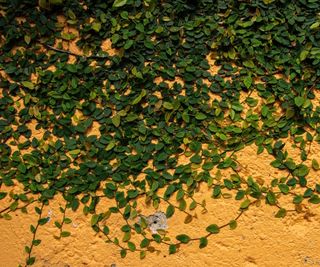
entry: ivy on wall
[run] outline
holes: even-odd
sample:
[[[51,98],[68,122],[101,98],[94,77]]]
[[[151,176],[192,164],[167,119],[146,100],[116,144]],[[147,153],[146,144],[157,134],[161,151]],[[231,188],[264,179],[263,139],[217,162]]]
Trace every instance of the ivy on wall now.
[[[84,1],[62,0],[14,0],[0,2],[0,80],[1,95],[0,104],[0,186],[7,188],[21,183],[25,193],[10,194],[3,188],[0,192],[0,199],[11,199],[11,205],[1,211],[2,218],[10,220],[10,213],[36,203],[39,220],[31,228],[33,239],[31,245],[26,247],[27,258],[26,265],[33,265],[32,249],[41,242],[36,235],[38,227],[48,223],[41,210],[58,194],[63,195],[67,205],[60,210],[64,218],[55,225],[61,230],[58,238],[70,236],[69,232],[63,230],[63,224],[72,222],[65,215],[66,209],[78,210],[80,204],[84,204],[84,213],[92,215],[91,225],[94,231],[103,233],[106,239],[118,247],[123,258],[130,251],[139,251],[141,259],[157,243],[166,243],[171,254],[188,242],[198,242],[201,249],[208,244],[208,238],[226,227],[234,229],[240,216],[253,204],[262,201],[278,208],[277,217],[284,217],[288,211],[277,202],[281,195],[291,195],[295,210],[300,212],[302,203],[319,204],[320,183],[311,181],[310,170],[319,171],[318,159],[309,156],[311,145],[320,141],[320,109],[316,95],[320,88],[320,2],[315,0],[257,0],[193,1],[187,0],[165,1],[146,0]],[[205,236],[191,237],[184,232],[171,241],[163,230],[151,235],[147,230],[148,222],[141,217],[140,223],[131,224],[128,220],[139,216],[137,199],[143,197],[157,209],[160,203],[167,203],[166,217],[170,218],[178,210],[187,213],[186,223],[192,222],[189,211],[205,205],[192,197],[200,184],[206,184],[212,189],[212,198],[220,198],[226,191],[239,201],[239,215],[225,225],[208,224]],[[270,184],[262,184],[250,177],[241,177],[235,153],[252,144],[256,146],[258,155],[265,151],[274,157],[271,167],[285,171],[287,176],[273,179]],[[120,213],[124,220],[122,241],[111,238],[108,225],[101,225],[113,213]],[[300,153],[301,162],[296,162],[289,158],[285,145],[287,138],[292,138]],[[96,213],[96,207],[102,197],[115,200],[116,205],[108,207],[106,213]],[[212,172],[229,168],[234,173],[229,177],[218,178]],[[115,54],[102,51],[101,44],[110,39]],[[83,53],[74,53],[65,46],[69,43],[76,43]],[[141,243],[136,245],[130,236],[134,232],[143,236]],[[182,156],[187,157],[191,163],[182,164],[177,160]],[[214,73],[211,59],[220,70]],[[91,134],[91,130],[96,127],[100,134]],[[33,135],[38,131],[44,133],[41,137]],[[35,130],[31,131],[30,125],[35,123]],[[177,207],[171,199],[178,201]]]

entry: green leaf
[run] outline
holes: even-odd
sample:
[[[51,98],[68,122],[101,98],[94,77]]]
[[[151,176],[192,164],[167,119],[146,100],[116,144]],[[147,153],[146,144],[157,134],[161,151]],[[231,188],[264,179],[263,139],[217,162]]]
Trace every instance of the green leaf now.
[[[176,253],[177,249],[176,245],[172,244],[170,244],[169,247],[169,254],[173,254]]]
[[[127,250],[125,249],[121,249],[120,254],[121,258],[125,258],[127,254]]]
[[[318,21],[314,23],[310,26],[310,28],[311,30],[319,28],[320,24],[320,22]]]
[[[302,177],[306,176],[309,172],[309,168],[305,165],[301,164],[294,172],[294,174],[298,176],[298,177]]]
[[[34,246],[38,246],[41,242],[41,240],[40,239],[36,239],[32,241],[32,243]]]
[[[190,158],[190,161],[193,163],[200,164],[202,161],[202,159],[200,155],[197,154],[195,155],[194,156]]]
[[[190,210],[194,210],[197,206],[197,202],[193,200],[190,204],[189,208]]]
[[[191,222],[193,218],[194,217],[190,214],[188,214],[184,220],[184,223],[187,224]]]
[[[250,76],[248,76],[244,78],[244,84],[248,90],[251,86],[252,82],[252,77]]]
[[[40,224],[38,225],[43,225],[47,223],[49,220],[49,218],[47,217],[45,218],[43,218],[39,219],[38,223]]]
[[[286,215],[286,209],[282,208],[281,207],[275,215],[276,218],[284,218]]]
[[[134,99],[131,104],[134,105],[138,104],[141,100],[146,94],[146,90],[144,88],[139,95],[139,96]]]
[[[0,200],[6,197],[7,196],[7,192],[0,192]]]
[[[62,231],[61,233],[61,237],[68,237],[72,234],[68,231]]]
[[[103,231],[105,235],[108,235],[110,231],[108,226],[104,226]]]
[[[174,109],[173,108],[173,107],[172,103],[168,102],[164,102],[163,105],[164,108],[170,110]]]
[[[183,189],[179,189],[177,193],[176,198],[177,201],[181,200],[184,196],[184,194],[185,194]]]
[[[115,127],[119,127],[120,126],[121,116],[118,114],[116,114],[116,115],[112,117],[112,123],[113,123]]]
[[[195,118],[198,120],[203,120],[207,118],[208,117],[204,114],[200,112],[198,112],[197,114],[196,112]]]
[[[27,259],[26,264],[31,266],[32,265],[35,263],[35,257],[31,257]]]
[[[231,230],[234,230],[237,226],[237,221],[236,220],[232,220],[229,222],[229,226]]]
[[[126,50],[130,48],[134,43],[134,41],[132,40],[127,40],[124,46],[125,51]]]
[[[268,5],[269,4],[270,4],[276,0],[263,0],[264,4]]]
[[[176,239],[182,243],[186,244],[189,243],[190,239],[191,239],[188,235],[184,234],[180,234],[182,235],[178,235],[177,234]]]
[[[199,248],[201,249],[206,247],[208,243],[208,239],[205,237],[201,237],[199,241],[200,241]]]
[[[304,104],[305,100],[304,98],[299,96],[300,97],[295,97],[294,100],[295,104],[299,107],[300,107]]]
[[[310,203],[315,204],[320,204],[320,197],[317,195],[313,195],[309,200]]]
[[[100,215],[96,214],[94,214],[91,218],[91,226],[93,226],[97,224],[100,218]]]
[[[31,251],[30,247],[29,246],[25,246],[25,252],[28,253]]]
[[[140,251],[140,258],[141,260],[145,258],[146,256],[146,251],[142,251],[144,250]]]
[[[134,252],[136,249],[136,248],[135,244],[129,241],[127,244],[128,244],[128,247],[130,251]]]
[[[219,226],[215,224],[213,224],[209,225],[206,229],[206,231],[210,232],[208,233],[216,234],[220,232]]]
[[[113,4],[113,7],[120,7],[124,6],[127,2],[127,0],[115,0]]]
[[[151,241],[147,238],[145,238],[141,241],[140,246],[142,248],[144,248],[149,246],[150,242]]]
[[[303,200],[303,196],[299,195],[295,196],[293,199],[293,203],[296,204],[300,204]]]
[[[275,194],[271,191],[267,192],[266,198],[268,204],[269,203],[271,205],[275,205],[277,201]]]
[[[26,165],[22,164],[19,164],[17,168],[21,173],[26,173],[27,170]]]
[[[169,218],[173,216],[171,215],[173,215],[175,211],[175,207],[173,205],[169,205],[166,210],[166,217]]]
[[[214,163],[210,162],[207,162],[202,165],[202,169],[208,171],[213,169],[214,167]]]
[[[316,159],[312,159],[312,168],[317,171],[318,169],[319,171],[320,167],[318,161]]]
[[[24,42],[25,40],[26,44],[30,44],[31,40],[31,37],[29,35],[25,35],[24,38]]]
[[[278,186],[281,192],[285,194],[287,194],[289,191],[289,186],[285,184],[279,184]]]
[[[9,207],[11,211],[15,211],[17,209],[18,205],[18,201],[14,201]]]
[[[21,82],[23,86],[31,90],[35,89],[34,88],[34,84],[32,82],[28,81],[24,81],[22,82]]]
[[[115,146],[116,143],[113,139],[107,146],[105,149],[107,151],[108,151],[112,150]]]
[[[307,57],[309,53],[309,50],[303,50],[300,54],[300,60],[301,62],[304,61]]]
[[[240,208],[243,209],[244,209],[248,208],[250,204],[250,200],[248,199],[244,200],[240,205]]]
[[[101,29],[101,23],[99,22],[96,22],[92,23],[91,27],[94,31],[99,32]]]

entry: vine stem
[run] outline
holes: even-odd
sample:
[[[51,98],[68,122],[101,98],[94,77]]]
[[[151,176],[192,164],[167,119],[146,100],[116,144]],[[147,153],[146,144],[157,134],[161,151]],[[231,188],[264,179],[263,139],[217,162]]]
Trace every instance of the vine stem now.
[[[33,203],[37,201],[38,200],[33,200],[28,203],[22,206],[15,209],[16,210],[22,209],[27,207]],[[10,205],[9,207],[7,207],[0,211],[0,215],[1,214],[8,210],[9,209],[10,209]],[[10,210],[7,212],[8,213],[12,212],[12,210]]]
[[[74,56],[79,57],[81,57],[89,59],[110,59],[110,57],[108,56],[100,56],[96,55],[88,56],[81,55],[73,52],[57,48],[47,44],[43,42],[39,42],[48,49],[52,50],[56,52],[63,53]]]
[[[65,221],[66,211],[68,203],[67,201],[63,210],[63,214],[60,230],[60,239],[61,237],[62,229]]]
[[[28,256],[27,258],[25,267],[29,266],[31,264],[27,263],[31,260],[31,256],[34,245],[34,242],[38,228],[40,224],[39,222],[42,216],[43,206],[44,208],[44,202],[42,202],[40,209],[40,210],[37,223],[35,228],[33,232],[33,235],[31,244],[30,248],[28,252]]]
[[[187,215],[188,215],[192,216],[193,215],[189,213],[184,210],[180,209],[178,206],[174,205],[164,198],[159,196],[157,196],[158,198],[163,200],[168,204],[179,210]]]

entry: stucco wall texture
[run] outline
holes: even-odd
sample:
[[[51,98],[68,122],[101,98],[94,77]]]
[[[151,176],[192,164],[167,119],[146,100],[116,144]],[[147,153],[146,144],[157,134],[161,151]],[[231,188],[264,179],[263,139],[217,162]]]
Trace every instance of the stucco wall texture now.
[[[58,197],[44,209],[44,216],[50,215],[51,221],[44,226],[40,227],[36,237],[43,241],[33,250],[37,260],[34,266],[71,267],[103,267],[114,266],[118,267],[141,266],[151,267],[200,266],[242,266],[246,267],[263,266],[315,266],[320,265],[320,256],[318,252],[320,245],[320,207],[316,205],[309,206],[303,213],[290,213],[283,219],[275,218],[276,208],[261,203],[260,207],[252,206],[238,219],[238,227],[234,230],[224,229],[218,234],[210,237],[208,246],[203,249],[198,249],[198,243],[194,242],[183,246],[177,254],[169,255],[167,246],[160,247],[161,252],[147,253],[146,259],[140,260],[138,253],[129,253],[125,259],[121,259],[118,248],[111,244],[105,243],[105,239],[90,228],[90,216],[83,215],[81,206],[77,212],[68,211],[66,215],[71,218],[73,222],[64,226],[64,230],[71,231],[71,236],[58,240],[53,237],[60,231],[54,226],[54,220],[61,220],[61,214],[58,209],[64,202]],[[206,199],[208,212],[204,214],[197,210],[196,216],[190,224],[183,224],[185,214],[177,212],[173,217],[168,220],[168,235],[173,237],[182,232],[191,236],[199,236],[199,233],[205,233],[205,227],[212,223],[223,224],[234,218],[238,213],[239,202],[232,199],[211,199],[212,192],[204,184],[194,196],[198,199]],[[33,213],[34,208],[29,208],[29,214],[18,212],[14,213],[12,220],[1,220],[0,229],[0,266],[9,267],[24,263],[25,257],[24,246],[31,243],[32,235],[28,228],[37,221],[37,215]],[[267,182],[279,174],[276,169],[270,168],[269,164],[271,157],[266,153],[256,155],[254,146],[249,146],[236,154],[241,167],[240,174],[249,175],[256,179],[262,179]],[[111,230],[117,235],[123,222],[116,217],[111,217],[107,220]],[[142,214],[148,214],[152,211],[141,198],[140,204]],[[110,200],[106,200],[98,205],[98,211],[106,211],[110,204]],[[279,202],[286,207],[290,208],[292,200],[281,197]],[[287,149],[292,157],[297,157],[296,152],[288,141]],[[318,145],[312,145],[311,150],[312,155],[319,155],[320,150]],[[0,209],[8,204],[2,200]],[[311,173],[311,177],[315,177],[316,173]],[[160,205],[159,210],[165,208]]]
[[[105,242],[105,238],[93,231],[90,225],[91,215],[84,216],[81,205],[77,212],[67,210],[66,216],[72,219],[72,223],[64,225],[64,230],[71,232],[71,236],[59,240],[53,237],[59,234],[59,230],[54,225],[55,220],[61,221],[62,215],[59,211],[59,207],[66,204],[59,195],[44,208],[44,216],[50,216],[51,220],[45,225],[40,227],[37,233],[37,239],[43,240],[39,246],[34,247],[33,254],[36,258],[35,267],[80,267],[84,266],[95,267],[198,267],[203,266],[242,267],[320,266],[320,206],[311,204],[303,209],[301,213],[291,212],[283,219],[273,217],[279,209],[261,203],[260,206],[252,206],[238,219],[238,227],[234,230],[224,229],[218,234],[210,237],[208,246],[201,250],[197,241],[182,246],[176,254],[169,255],[167,245],[159,246],[160,252],[147,253],[146,258],[140,261],[139,253],[129,253],[123,260],[120,256],[119,249],[113,245]],[[192,237],[198,237],[205,233],[205,228],[210,224],[214,223],[220,225],[227,223],[236,217],[239,212],[240,202],[230,198],[212,199],[212,190],[203,184],[194,197],[199,201],[206,200],[208,212],[202,214],[200,208],[193,211],[194,218],[190,224],[184,224],[185,214],[178,211],[168,221],[168,234],[173,240],[177,234],[185,233]],[[24,266],[26,257],[24,247],[31,244],[32,236],[30,229],[30,224],[36,224],[38,217],[34,211],[34,206],[29,206],[27,214],[18,211],[12,214],[12,220],[0,219],[0,267],[14,267],[19,265]],[[244,177],[251,176],[267,186],[274,177],[281,177],[281,172],[269,165],[273,158],[265,152],[257,156],[256,148],[253,144],[236,153],[239,164],[239,174]],[[121,238],[120,229],[124,221],[113,215],[107,221],[111,233]],[[298,150],[294,148],[292,140],[288,139],[285,144],[290,158],[300,162]],[[320,144],[313,143],[310,149],[309,159],[305,164],[311,165],[311,160],[320,156]],[[148,215],[154,213],[154,209],[145,205],[144,199],[139,199],[138,204],[141,209],[141,214]],[[279,200],[282,206],[293,210],[292,198],[282,196]],[[97,212],[107,211],[111,204],[109,200],[105,199],[99,203]],[[319,180],[319,173],[311,170],[309,176],[314,182]],[[103,45],[103,49],[113,54],[110,41],[106,41]],[[0,209],[7,207],[9,203],[5,199],[0,202]],[[69,45],[64,48],[74,52],[79,52],[75,46]],[[35,130],[34,125],[28,125],[32,130],[34,135],[43,135]],[[213,73],[217,71],[213,61],[209,58]],[[187,158],[180,158],[179,163],[189,162]],[[18,185],[7,190],[21,190]],[[222,177],[227,177],[230,173],[222,171]],[[165,211],[165,206],[160,206],[158,211]],[[320,95],[314,104],[319,105]],[[92,131],[98,131],[94,124]],[[133,235],[132,239],[139,238]],[[71,62],[75,59],[70,57]]]

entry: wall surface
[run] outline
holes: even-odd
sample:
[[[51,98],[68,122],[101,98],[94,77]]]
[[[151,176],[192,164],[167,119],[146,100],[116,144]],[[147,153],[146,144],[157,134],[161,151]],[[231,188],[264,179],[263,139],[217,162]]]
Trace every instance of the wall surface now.
[[[239,267],[310,266],[320,266],[320,209],[319,205],[312,205],[305,207],[302,213],[289,213],[284,219],[274,218],[278,208],[267,206],[263,203],[259,206],[252,206],[238,219],[238,226],[235,230],[223,229],[219,234],[211,236],[207,247],[203,249],[198,248],[199,244],[195,242],[185,245],[175,254],[169,255],[167,246],[160,247],[160,252],[147,253],[146,259],[140,260],[138,253],[129,253],[125,259],[121,259],[118,248],[111,244],[105,242],[105,238],[96,233],[91,229],[90,222],[91,217],[83,214],[81,206],[77,212],[68,211],[66,216],[72,218],[72,223],[65,225],[64,230],[71,232],[71,236],[59,240],[53,237],[59,234],[59,230],[53,225],[56,220],[61,221],[62,214],[58,211],[60,206],[65,206],[62,198],[56,197],[44,210],[44,214],[51,218],[49,223],[39,228],[37,238],[42,240],[41,244],[33,249],[33,253],[36,257],[35,267],[80,267],[84,266],[95,267],[145,267],[198,267],[202,266]],[[205,199],[207,204],[208,212],[203,214],[197,209],[193,213],[194,217],[192,222],[184,225],[185,214],[177,211],[168,221],[168,235],[172,238],[181,233],[185,233],[195,238],[205,233],[205,228],[212,223],[220,225],[228,222],[237,216],[239,212],[239,202],[229,198],[211,199],[212,190],[203,185],[196,194],[196,198],[200,201]],[[31,243],[32,235],[29,228],[38,221],[34,209],[31,205],[28,209],[29,213],[25,214],[19,211],[12,214],[12,220],[0,220],[0,267],[14,267],[20,264],[24,266],[26,255],[23,248]],[[281,173],[268,165],[273,159],[265,152],[257,156],[255,146],[250,146],[236,153],[240,168],[239,173],[244,177],[250,176],[267,185],[274,177],[281,177]],[[111,217],[107,223],[115,237],[120,234],[121,220],[116,217]],[[289,139],[285,147],[291,157],[299,162],[299,155]],[[320,156],[320,146],[315,144],[310,147],[310,159]],[[139,199],[142,214],[150,214],[155,211],[144,204],[144,199]],[[282,196],[279,200],[283,206],[293,209],[292,198],[287,199]],[[107,211],[111,203],[104,199],[98,206],[99,211]],[[311,171],[310,177],[319,182],[319,174]],[[7,207],[8,203],[4,199],[0,203],[0,209]],[[33,131],[33,135],[42,134],[36,132],[34,125],[28,125]],[[106,50],[110,51],[110,42],[105,42]],[[226,177],[231,174],[222,172],[222,176]],[[165,211],[165,206],[160,206],[159,210]],[[15,187],[7,190],[19,190]],[[181,162],[188,160],[182,157]],[[217,72],[213,67],[211,72]],[[211,60],[210,65],[215,66]]]
[[[71,231],[71,236],[60,240],[55,239],[54,235],[58,235],[58,230],[54,225],[54,220],[61,220],[61,214],[58,209],[60,205],[64,205],[62,199],[56,198],[45,210],[44,214],[51,217],[50,222],[40,228],[37,237],[43,242],[33,250],[37,260],[35,266],[62,267],[70,266],[75,267],[89,266],[94,267],[114,266],[121,267],[129,267],[142,266],[151,267],[161,266],[165,267],[186,266],[242,266],[246,267],[261,266],[315,266],[320,265],[320,258],[318,251],[320,244],[320,207],[314,204],[304,213],[290,213],[283,219],[275,218],[276,208],[262,204],[258,207],[252,207],[240,217],[236,230],[223,229],[219,234],[211,236],[207,247],[200,250],[197,242],[184,245],[180,251],[173,255],[168,255],[168,247],[160,247],[161,252],[147,253],[146,259],[140,260],[138,253],[129,253],[125,259],[120,258],[118,249],[114,246],[105,242],[104,238],[94,233],[90,226],[90,216],[84,216],[81,209],[75,213],[68,211],[67,216],[74,221],[63,228]],[[184,232],[191,236],[198,236],[201,232],[205,233],[205,227],[211,223],[223,224],[235,217],[238,213],[239,202],[229,199],[211,199],[211,191],[202,186],[196,196],[199,199],[206,199],[208,210],[206,214],[196,211],[196,216],[190,224],[183,224],[185,214],[177,212],[173,217],[168,220],[168,230],[169,236],[174,236],[179,233]],[[24,263],[25,255],[24,246],[30,243],[32,237],[29,230],[30,224],[37,222],[37,216],[33,213],[33,208],[29,208],[29,215],[18,212],[12,216],[12,220],[1,220],[0,229],[0,267],[13,267]],[[238,153],[238,160],[243,168],[239,171],[244,175],[251,175],[257,179],[269,180],[278,173],[268,166],[269,157],[266,153],[256,156],[254,147],[248,147]],[[111,229],[117,234],[117,227],[121,226],[116,218],[111,217],[107,222]],[[141,214],[148,214],[150,208],[146,207],[141,200],[142,209]],[[109,202],[99,204],[100,211],[107,210]],[[311,152],[315,155],[319,155],[319,147],[312,147]],[[290,206],[289,200],[280,199],[282,204]],[[2,200],[1,209],[7,204]]]

